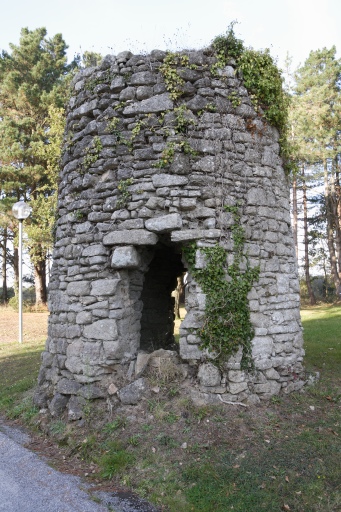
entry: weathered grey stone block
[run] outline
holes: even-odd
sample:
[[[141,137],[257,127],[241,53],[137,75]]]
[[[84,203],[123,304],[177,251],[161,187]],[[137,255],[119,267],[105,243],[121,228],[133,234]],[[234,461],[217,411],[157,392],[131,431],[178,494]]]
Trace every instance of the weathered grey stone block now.
[[[228,388],[229,386],[229,392],[232,394],[238,394],[242,392],[248,388],[248,386],[247,382],[230,382]]]
[[[141,72],[137,72],[132,75],[130,79],[131,86],[132,85],[154,85],[156,82],[156,74],[149,71],[143,71]]]
[[[144,378],[139,378],[139,379],[128,385],[118,391],[118,396],[121,402],[126,405],[136,405],[142,397],[144,392],[147,390],[147,386],[146,382]]]
[[[106,393],[104,391],[94,384],[90,383],[90,384],[83,386],[81,386],[78,392],[78,395],[88,400],[93,399],[100,398],[104,398],[106,397]]]
[[[140,263],[140,258],[138,253],[134,246],[125,246],[123,247],[119,247],[114,250],[111,260],[111,267],[115,269],[134,269],[139,267]]]
[[[151,98],[146,99],[128,106],[124,108],[123,114],[129,116],[129,115],[140,114],[157,113],[162,112],[173,109],[173,101],[169,97],[169,93],[164,93]]]
[[[108,341],[104,340],[103,343],[103,347],[105,358],[110,361],[118,359],[121,357],[123,351],[120,345],[119,341]]]
[[[185,185],[189,182],[187,177],[167,174],[157,174],[152,177],[153,186],[156,188],[163,187],[172,187]]]
[[[108,251],[102,244],[94,244],[96,245],[91,245],[83,249],[82,254],[83,257],[90,257],[102,255],[106,255]]]
[[[266,336],[262,337],[258,336],[253,339],[252,344],[252,356],[256,358],[257,357],[263,357],[270,356],[272,352],[273,348],[273,340],[270,336],[264,337]]]
[[[211,363],[205,363],[199,366],[198,377],[200,381],[200,384],[204,386],[219,386],[221,381],[221,374],[218,368]]]
[[[146,230],[127,230],[108,233],[108,234],[104,236],[103,241],[103,245],[154,245],[157,243],[158,239],[156,235]]]
[[[52,416],[57,416],[55,417],[61,416],[61,415],[64,411],[68,403],[69,399],[69,397],[58,393],[56,393],[52,399],[48,407],[50,412]]]
[[[182,225],[182,219],[180,215],[176,213],[170,213],[172,214],[157,217],[145,221],[145,227],[150,231],[157,233],[163,233],[170,232],[177,229],[181,229]]]
[[[102,319],[104,320],[99,320],[89,325],[86,325],[83,330],[83,335],[85,338],[97,340],[116,340],[118,335],[116,321],[112,319]]]
[[[67,395],[76,394],[77,394],[79,390],[82,386],[78,382],[64,378],[59,381],[56,388],[59,393]]]
[[[143,352],[139,352],[137,355],[136,363],[135,368],[135,375],[136,377],[140,377],[146,369],[148,365],[150,358],[151,354]]]
[[[71,396],[69,401],[67,405],[68,409],[68,417],[69,421],[74,421],[78,420],[82,418],[84,414],[83,410],[86,404],[86,400],[84,398],[75,396]]]
[[[254,361],[256,369],[261,370],[266,370],[272,368],[273,364],[273,360],[268,357],[264,357],[266,358],[255,359],[255,361]]]
[[[180,327],[180,332],[185,332],[185,330],[188,330],[199,329],[203,326],[204,318],[204,314],[201,312],[193,310],[192,310],[187,313],[187,314]]]
[[[121,280],[119,279],[99,279],[101,280],[93,281],[91,284],[91,294],[97,297],[99,297],[109,295],[111,296],[114,295]]]
[[[83,365],[80,357],[76,356],[67,356],[67,357],[64,364],[65,364],[65,368],[70,371],[70,373],[74,375],[76,378],[76,375],[81,373],[83,368]]]
[[[123,77],[121,76],[116,76],[112,81],[110,87],[111,91],[114,92],[120,92],[125,86],[125,81]]]
[[[187,343],[185,338],[180,338],[180,343],[179,341],[180,349],[180,356],[185,360],[200,360],[202,356],[202,352],[198,347],[197,345],[190,345]]]
[[[75,282],[70,282],[67,286],[67,294],[71,296],[81,296],[88,295],[90,290],[90,283],[86,281],[73,281]]]
[[[185,242],[193,240],[206,239],[218,239],[221,234],[221,229],[211,229],[207,230],[195,229],[186,230],[176,231],[172,232],[171,237],[172,242]]]
[[[73,111],[73,117],[80,117],[85,116],[92,113],[93,110],[96,109],[98,101],[95,99],[89,102],[85,103]]]
[[[244,371],[232,370],[231,369],[228,373],[228,379],[233,382],[244,382],[246,376]]]

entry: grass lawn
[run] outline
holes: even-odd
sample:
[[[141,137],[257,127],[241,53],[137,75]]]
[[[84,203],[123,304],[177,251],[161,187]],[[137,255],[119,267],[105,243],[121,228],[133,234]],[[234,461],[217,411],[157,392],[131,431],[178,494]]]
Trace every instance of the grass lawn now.
[[[180,395],[176,382],[166,383],[161,378],[153,384],[161,389],[153,398],[140,405],[123,410],[119,408],[107,411],[90,403],[83,423],[67,423],[64,418],[50,420],[32,407],[31,388],[36,378],[39,365],[39,353],[43,346],[43,341],[27,342],[20,347],[15,343],[0,344],[0,412],[21,421],[37,432],[35,439],[48,440],[54,464],[61,468],[72,467],[77,474],[86,475],[99,488],[111,490],[121,485],[134,489],[138,494],[157,504],[161,510],[173,512],[225,512],[230,510],[242,512],[278,512],[283,510],[299,512],[341,512],[341,306],[320,307],[302,310],[306,353],[305,364],[308,372],[320,372],[320,380],[300,393],[273,398],[269,403],[247,408],[229,406],[209,407],[196,407],[187,399]]]

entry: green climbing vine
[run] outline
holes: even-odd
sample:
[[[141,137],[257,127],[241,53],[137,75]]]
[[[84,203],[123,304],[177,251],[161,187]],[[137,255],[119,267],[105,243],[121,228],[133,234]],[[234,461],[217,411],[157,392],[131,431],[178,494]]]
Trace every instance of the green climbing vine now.
[[[247,296],[253,284],[259,278],[259,267],[250,268],[248,258],[244,252],[245,234],[240,222],[240,216],[238,206],[225,206],[225,210],[233,215],[232,237],[234,246],[233,251],[233,263],[227,266],[227,251],[218,244],[212,247],[204,247],[199,249],[205,257],[205,268],[195,268],[197,247],[195,242],[184,249],[185,257],[192,275],[201,287],[206,296],[205,320],[203,326],[198,332],[202,341],[201,347],[215,354],[217,362],[224,362],[241,347],[243,351],[241,363],[242,369],[252,370],[254,366],[251,354],[251,343],[254,333],[250,318],[249,304]]]
[[[174,158],[176,152],[182,152],[193,157],[197,155],[197,153],[190,145],[188,141],[184,140],[178,142],[168,142],[164,150],[163,151],[159,160],[154,166],[158,168],[164,168],[171,164]]]
[[[133,184],[133,178],[129,178],[127,179],[123,179],[118,182],[117,191],[118,189],[118,197],[116,203],[116,208],[119,209],[126,207],[128,202],[129,202],[131,195],[128,189],[129,186]]]
[[[181,66],[184,67],[189,67],[189,56],[179,53],[168,52],[164,60],[162,65],[160,67],[160,71],[163,76],[167,90],[169,93],[171,99],[174,100],[178,99],[183,93],[183,87],[185,83],[184,79],[178,74],[177,67]]]
[[[101,140],[99,136],[95,136],[93,139],[93,144],[86,149],[86,153],[83,159],[82,167],[82,171],[83,173],[89,169],[98,159],[101,152],[103,148]]]

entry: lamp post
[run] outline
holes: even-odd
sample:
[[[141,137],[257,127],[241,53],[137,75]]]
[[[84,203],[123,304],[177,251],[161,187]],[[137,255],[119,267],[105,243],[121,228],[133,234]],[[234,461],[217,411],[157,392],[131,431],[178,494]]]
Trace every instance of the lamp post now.
[[[19,201],[14,204],[12,208],[12,212],[15,218],[19,220],[19,247],[18,256],[19,278],[18,288],[19,310],[19,343],[22,343],[23,339],[23,326],[22,303],[23,303],[22,296],[22,230],[23,220],[29,216],[31,212],[31,208],[23,201]]]

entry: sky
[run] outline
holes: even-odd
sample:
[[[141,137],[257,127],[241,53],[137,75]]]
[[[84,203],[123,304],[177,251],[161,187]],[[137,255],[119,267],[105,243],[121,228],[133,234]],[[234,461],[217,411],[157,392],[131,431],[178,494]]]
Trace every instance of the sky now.
[[[341,0],[121,0],[0,0],[0,50],[9,50],[9,43],[19,44],[20,28],[27,27],[31,30],[45,26],[50,37],[57,33],[61,33],[69,47],[68,56],[70,61],[76,54],[91,51],[103,54],[116,54],[125,50],[130,50],[134,53],[146,53],[153,49],[174,50],[198,48],[206,46],[218,35],[224,34],[232,21],[237,20],[234,31],[237,37],[241,38],[246,46],[250,46],[258,50],[268,48],[282,69],[288,53],[292,58],[292,70],[303,64],[310,51],[335,45],[340,58],[341,52]]]

